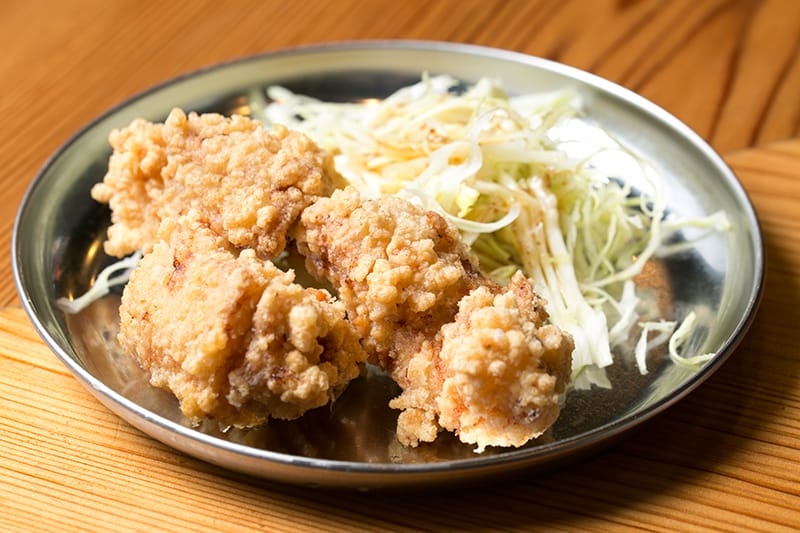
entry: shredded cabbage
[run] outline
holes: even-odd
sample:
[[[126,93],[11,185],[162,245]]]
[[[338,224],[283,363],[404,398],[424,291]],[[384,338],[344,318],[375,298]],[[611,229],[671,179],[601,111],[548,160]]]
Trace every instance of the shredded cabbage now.
[[[440,213],[458,227],[489,276],[503,283],[519,268],[534,281],[536,290],[544,297],[552,321],[574,337],[573,387],[610,386],[604,370],[613,363],[612,348],[629,337],[634,326],[642,328],[634,356],[641,372],[646,373],[647,350],[669,338],[670,358],[682,364],[702,364],[706,356],[685,358],[678,353],[696,326],[690,315],[675,331],[676,322],[658,320],[640,321],[639,302],[634,280],[653,255],[671,253],[691,244],[664,246],[666,237],[687,226],[723,231],[729,225],[723,212],[699,220],[667,220],[665,186],[655,167],[631,152],[600,128],[580,120],[582,103],[577,92],[567,89],[549,93],[509,96],[499,82],[484,78],[465,89],[453,77],[423,75],[421,82],[402,88],[384,99],[371,99],[356,103],[331,103],[296,94],[281,86],[268,87],[267,123],[280,123],[302,131],[334,156],[334,170],[365,195],[396,194],[419,206]],[[649,332],[659,332],[657,339],[648,340]]]

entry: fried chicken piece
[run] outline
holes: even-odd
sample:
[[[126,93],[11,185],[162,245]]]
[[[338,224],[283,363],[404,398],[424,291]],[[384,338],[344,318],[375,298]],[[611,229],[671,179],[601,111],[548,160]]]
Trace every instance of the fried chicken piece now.
[[[438,214],[422,210],[395,196],[364,201],[354,189],[344,189],[307,207],[296,230],[297,248],[306,256],[307,270],[330,281],[336,287],[373,360],[389,371],[404,392],[389,404],[401,411],[396,435],[401,443],[411,446],[434,441],[442,428],[456,433],[462,442],[476,444],[479,452],[487,446],[519,446],[543,433],[558,416],[560,397],[570,376],[572,337],[549,324],[543,304],[522,274],[515,275],[509,287],[501,287],[481,275],[456,229]]]
[[[454,227],[438,214],[421,210],[404,200],[391,195],[372,200],[363,200],[354,188],[335,191],[331,197],[321,199],[304,211],[296,233],[297,248],[306,258],[306,266],[309,272],[332,283],[348,310],[349,317],[363,338],[368,352],[385,368],[390,369],[403,352],[416,350],[420,342],[435,335],[441,326],[453,319],[460,299],[484,281],[471,255]]]
[[[282,272],[270,262],[259,259],[251,248],[239,252],[200,219],[199,213],[191,210],[186,216],[165,220],[160,233],[168,238],[157,241],[132,274],[121,299],[119,343],[151,374],[151,384],[174,392],[183,413],[195,422],[212,417],[222,426],[249,427],[263,423],[269,417],[291,419],[329,402],[356,376],[366,358],[353,327],[345,319],[345,307],[323,290],[305,289],[293,282],[293,272]]]
[[[112,211],[112,222],[105,245],[107,254],[120,257],[137,250],[147,252],[152,248],[161,220],[178,215],[191,208],[197,211],[202,221],[238,248],[254,248],[261,258],[272,259],[284,249],[287,232],[304,208],[321,196],[327,196],[333,190],[329,156],[304,135],[279,126],[269,133],[261,123],[242,116],[227,118],[217,114],[187,114],[175,108],[162,125],[138,119],[125,128],[111,132],[110,140],[113,150],[104,180],[92,188],[92,197],[102,203],[108,203]]]
[[[476,452],[481,453],[486,446],[520,446],[542,434],[558,418],[561,396],[570,377],[573,345],[571,337],[555,326],[547,324],[543,303],[535,294],[528,280],[519,271],[505,288],[481,286],[460,301],[459,310],[453,322],[444,325],[435,339],[407,361],[405,373],[394,372],[404,392],[390,403],[392,407],[403,410],[398,419],[398,440],[413,446],[419,442],[433,440],[441,427],[456,434],[462,442],[477,445]]]

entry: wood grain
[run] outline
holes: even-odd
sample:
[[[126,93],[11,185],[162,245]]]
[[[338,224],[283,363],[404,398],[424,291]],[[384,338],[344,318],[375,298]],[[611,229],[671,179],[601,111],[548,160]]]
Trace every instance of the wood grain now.
[[[85,123],[124,99],[175,76],[225,60],[305,44],[356,39],[424,39],[471,43],[514,50],[559,61],[598,74],[642,94],[686,122],[723,154],[744,183],[762,222],[768,262],[765,294],[756,322],[730,360],[697,391],[618,445],[583,462],[534,476],[523,473],[513,481],[443,493],[370,494],[314,491],[239,476],[171,450],[129,426],[98,403],[40,341],[18,304],[7,254],[0,267],[0,531],[243,531],[450,531],[454,530],[655,531],[671,530],[800,531],[800,373],[797,358],[800,342],[800,247],[798,243],[800,187],[800,2],[789,0],[404,0],[181,1],[131,0],[4,0],[0,17],[2,97],[0,101],[0,247],[10,250],[14,216],[26,188],[49,156]]]
[[[800,529],[800,449],[800,375],[795,354],[800,340],[796,325],[800,319],[800,245],[794,238],[800,226],[795,214],[800,193],[800,140],[736,152],[727,158],[746,186],[761,217],[769,260],[766,289],[760,312],[748,335],[729,361],[698,390],[623,442],[591,458],[548,473],[520,476],[505,482],[432,495],[423,492],[396,494],[317,491],[279,485],[239,476],[178,453],[140,433],[108,411],[83,389],[37,337],[23,311],[15,306],[0,310],[0,447],[0,509],[0,530],[26,530],[34,523],[37,530],[163,530],[376,531],[465,530],[528,531],[533,529],[611,531],[673,530],[788,531]]]
[[[9,249],[14,216],[25,189],[49,156],[84,124],[122,100],[178,75],[228,59],[304,44],[357,39],[425,39],[472,43],[509,49],[549,58],[596,73],[648,97],[689,124],[722,153],[796,136],[800,130],[800,4],[791,0],[754,1],[750,0],[596,0],[438,0],[430,1],[358,0],[228,1],[201,0],[168,2],[127,0],[4,0],[0,28],[8,47],[0,57],[0,78],[6,82],[1,100],[0,159],[3,171],[0,193],[0,248]],[[12,284],[0,284],[0,306],[17,301]],[[10,279],[10,263],[5,257],[0,265],[0,279]]]

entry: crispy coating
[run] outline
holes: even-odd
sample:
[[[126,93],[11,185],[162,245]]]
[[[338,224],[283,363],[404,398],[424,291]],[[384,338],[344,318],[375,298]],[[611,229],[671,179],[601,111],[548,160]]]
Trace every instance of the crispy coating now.
[[[486,446],[519,446],[543,433],[558,416],[560,397],[570,376],[572,339],[547,321],[547,313],[528,280],[518,273],[506,288],[485,279],[456,229],[437,213],[424,211],[393,195],[364,201],[354,188],[335,191],[329,158],[306,137],[279,127],[269,134],[260,123],[243,117],[185,114],[176,108],[162,125],[139,120],[110,136],[114,150],[104,181],[93,188],[92,197],[111,206],[112,222],[105,245],[107,253],[121,256],[141,248],[146,253],[124,290],[120,312],[120,343],[151,375],[151,384],[173,391],[185,416],[196,422],[210,417],[222,426],[251,427],[273,418],[293,419],[334,399],[355,376],[367,358],[389,371],[403,392],[389,404],[399,410],[397,439],[408,447],[435,440],[440,430],[449,430],[481,452]],[[340,301],[324,290],[303,287],[269,261],[282,253],[291,234],[310,274],[333,285]]]
[[[275,258],[284,248],[288,231],[303,209],[321,196],[330,194],[334,185],[329,170],[329,156],[304,135],[279,126],[269,133],[261,123],[242,116],[227,118],[217,114],[187,114],[175,108],[162,125],[138,119],[123,129],[113,131],[109,138],[113,151],[104,180],[93,188],[91,194],[99,202],[108,203],[112,211],[112,222],[105,245],[107,254],[120,257],[137,250],[148,252],[154,244],[157,231],[162,220],[176,217],[191,208],[196,210],[201,220],[237,247],[255,249],[260,258]]]
[[[331,197],[321,199],[304,211],[296,236],[298,249],[305,257],[308,271],[332,283],[347,307],[350,318],[362,336],[369,352],[385,367],[389,368],[402,352],[416,349],[415,344],[433,336],[443,324],[453,319],[460,299],[484,281],[474,261],[455,228],[436,213],[424,211],[397,197],[386,196],[373,200],[362,200],[354,188],[335,191]]]
[[[557,418],[560,410],[560,398],[570,377],[572,339],[558,328],[544,323],[547,317],[542,302],[535,294],[529,282],[521,273],[517,273],[506,288],[481,286],[461,300],[455,320],[443,326],[433,344],[437,349],[419,351],[408,361],[406,374],[400,376],[403,393],[390,404],[403,411],[398,420],[398,440],[412,444],[429,440],[442,428],[456,433],[462,442],[478,445],[476,451],[481,453],[486,446],[520,446],[542,434]]]
[[[422,442],[432,442],[443,428],[454,432],[465,443],[476,444],[479,452],[487,446],[519,446],[543,433],[558,417],[560,396],[569,380],[573,345],[570,335],[547,323],[547,313],[528,280],[518,272],[507,287],[501,287],[481,275],[456,229],[435,213],[426,212],[395,196],[365,201],[350,188],[317,201],[303,213],[296,235],[299,250],[305,255],[309,271],[330,281],[337,289],[373,360],[389,371],[404,392],[389,404],[400,411],[397,432],[399,442],[413,447]]]
[[[239,252],[191,211],[186,216],[165,220],[160,232],[163,236],[134,270],[124,291],[120,311],[120,343],[151,375],[151,384],[173,391],[184,414],[197,423],[205,417],[217,420],[221,426],[250,427],[262,423],[269,417],[290,419],[329,402],[359,373],[359,366],[366,358],[353,327],[345,320],[345,308],[325,291],[303,288],[293,282],[293,274],[282,272],[270,262],[259,259],[251,248]]]

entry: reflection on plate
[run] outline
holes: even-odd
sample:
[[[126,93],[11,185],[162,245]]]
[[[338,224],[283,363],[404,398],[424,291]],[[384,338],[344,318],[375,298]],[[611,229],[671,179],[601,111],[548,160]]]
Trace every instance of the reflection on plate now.
[[[649,102],[613,84],[562,65],[506,51],[454,44],[392,41],[351,43],[302,48],[249,58],[194,73],[151,90],[115,108],[82,130],[54,155],[33,182],[20,209],[14,234],[13,259],[16,284],[27,310],[42,337],[82,383],[109,408],[146,433],[193,456],[255,476],[302,484],[364,488],[457,482],[529,468],[545,467],[610,441],[668,407],[706,379],[734,349],[752,319],[762,288],[763,266],[762,244],[756,217],[740,184],[718,156],[683,124]],[[119,294],[111,294],[76,316],[66,316],[53,304],[58,296],[83,293],[97,273],[112,261],[101,252],[110,212],[90,199],[89,189],[103,177],[109,152],[107,133],[137,117],[159,122],[176,105],[188,110],[256,114],[266,103],[265,87],[276,84],[326,100],[345,101],[384,97],[400,87],[416,82],[422,72],[450,74],[470,84],[485,76],[497,77],[513,92],[547,91],[572,86],[586,102],[586,115],[657,166],[667,180],[671,208],[686,216],[702,216],[724,209],[732,222],[732,231],[702,239],[691,250],[651,264],[638,281],[668,313],[679,316],[691,308],[699,312],[702,327],[691,348],[718,355],[697,372],[671,364],[666,357],[651,359],[648,375],[640,375],[631,356],[632,346],[622,346],[609,375],[614,388],[571,392],[557,423],[541,438],[518,450],[495,449],[480,455],[444,434],[434,443],[414,449],[403,448],[394,438],[396,415],[386,404],[398,392],[394,383],[378,370],[368,368],[335,403],[291,422],[275,421],[258,430],[221,432],[211,427],[192,427],[182,417],[172,396],[149,385],[146,376],[115,342]]]

